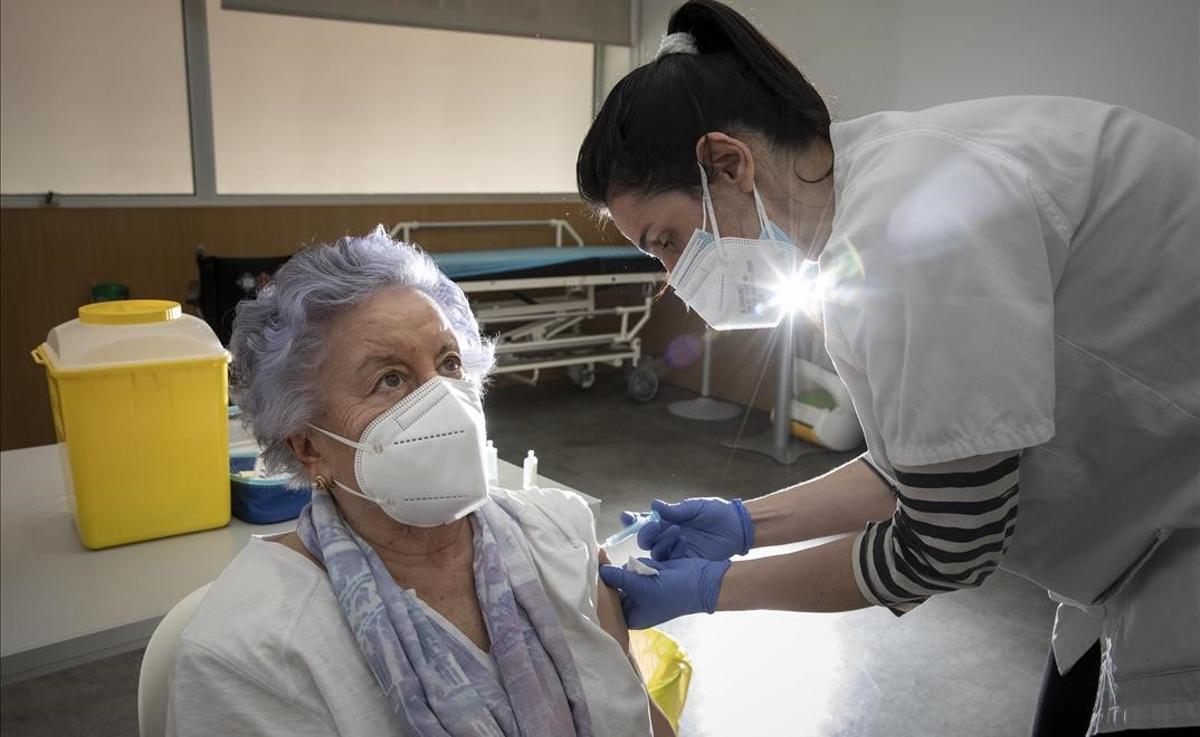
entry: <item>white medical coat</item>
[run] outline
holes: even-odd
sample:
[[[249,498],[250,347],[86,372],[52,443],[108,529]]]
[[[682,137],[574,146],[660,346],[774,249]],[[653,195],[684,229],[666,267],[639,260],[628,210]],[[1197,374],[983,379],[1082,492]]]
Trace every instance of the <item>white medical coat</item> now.
[[[930,464],[996,452],[1023,450],[1018,523],[1002,566],[1045,587],[1059,600],[1079,605],[1061,610],[1054,643],[1060,669],[1066,670],[1103,633],[1105,657],[1092,732],[1200,724],[1200,144],[1187,134],[1128,109],[1073,98],[1007,97],[946,105],[918,112],[884,112],[832,126],[836,213],[829,240],[820,258],[821,274],[834,285],[823,306],[827,348],[854,401],[874,464],[884,468]]]

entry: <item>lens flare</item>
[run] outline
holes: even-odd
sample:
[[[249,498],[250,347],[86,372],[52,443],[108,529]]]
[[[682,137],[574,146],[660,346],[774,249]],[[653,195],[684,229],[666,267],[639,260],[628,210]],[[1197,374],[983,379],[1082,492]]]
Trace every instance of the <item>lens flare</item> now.
[[[684,370],[696,364],[701,358],[703,351],[703,342],[700,337],[689,334],[675,336],[668,344],[665,354],[665,359],[669,367],[674,370]]]
[[[820,272],[814,262],[805,262],[798,270],[791,274],[782,276],[770,289],[771,297],[767,304],[770,308],[781,310],[786,314],[801,311],[810,311],[821,303],[832,287],[832,280]]]

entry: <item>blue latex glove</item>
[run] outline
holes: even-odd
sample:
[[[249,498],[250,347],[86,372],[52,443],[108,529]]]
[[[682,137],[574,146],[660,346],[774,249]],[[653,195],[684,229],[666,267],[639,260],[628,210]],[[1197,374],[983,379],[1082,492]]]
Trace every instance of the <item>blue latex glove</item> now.
[[[710,560],[724,560],[733,555],[745,555],[754,543],[754,530],[750,516],[739,498],[729,501],[717,498],[690,498],[674,504],[655,499],[650,507],[660,515],[661,521],[648,523],[638,532],[638,545],[658,561],[686,558],[704,558]],[[634,520],[630,512],[626,512],[620,516],[626,526]]]
[[[646,576],[611,565],[601,565],[599,575],[605,584],[617,590],[629,629],[645,629],[684,615],[703,612],[712,613],[716,606],[722,579],[731,564],[728,560],[712,561],[696,558],[686,558],[661,562],[642,557],[642,562],[659,571],[658,576]]]

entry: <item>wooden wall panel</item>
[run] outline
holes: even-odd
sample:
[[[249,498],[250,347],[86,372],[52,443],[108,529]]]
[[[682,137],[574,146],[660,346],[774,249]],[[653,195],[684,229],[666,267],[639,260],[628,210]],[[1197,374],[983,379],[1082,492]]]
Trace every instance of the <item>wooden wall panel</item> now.
[[[54,442],[43,370],[31,362],[30,350],[42,342],[51,328],[76,316],[77,307],[88,302],[92,285],[108,281],[128,284],[134,297],[186,300],[188,282],[197,278],[193,251],[199,243],[218,255],[271,255],[292,253],[302,245],[326,241],[348,233],[362,233],[380,223],[415,220],[532,219],[567,218],[589,243],[614,243],[620,238],[614,229],[604,229],[581,204],[562,202],[352,206],[74,209],[68,208],[6,209],[0,212],[0,450]],[[512,228],[492,230],[416,231],[413,239],[429,250],[463,250],[553,243],[553,230]]]
[[[92,284],[111,281],[130,285],[133,297],[185,300],[188,282],[196,278],[194,251],[199,243],[216,255],[276,255],[294,252],[298,247],[400,221],[567,218],[589,244],[623,242],[615,229],[599,223],[578,203],[483,203],[463,204],[272,207],[71,209],[60,208],[6,209],[0,215],[0,450],[54,442],[43,370],[31,362],[29,351],[44,340],[49,329],[76,316],[77,307],[88,302]],[[769,330],[721,334],[715,345],[713,395],[741,403],[769,408],[773,394],[773,363],[760,363],[769,354]],[[503,229],[415,232],[413,239],[430,251],[479,249],[552,243],[550,229]],[[670,291],[661,297],[643,334],[643,350],[647,355],[663,354],[671,340],[685,334],[701,336],[704,328],[697,316],[688,314]],[[664,381],[698,391],[699,363],[667,370]]]

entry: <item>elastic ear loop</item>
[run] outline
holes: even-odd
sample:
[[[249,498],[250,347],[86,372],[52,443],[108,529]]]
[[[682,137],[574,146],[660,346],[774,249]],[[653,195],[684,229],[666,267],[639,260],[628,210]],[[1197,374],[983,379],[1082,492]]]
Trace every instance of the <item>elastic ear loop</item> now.
[[[365,446],[360,443],[350,441],[336,434],[308,423],[308,427],[342,444],[357,450],[362,450]],[[330,478],[331,483],[346,492],[364,499],[379,504],[377,500],[362,493],[351,489],[335,478]]]
[[[332,484],[343,490],[345,492],[381,506],[380,500],[350,488],[335,478],[331,479]],[[307,426],[345,445],[359,450],[363,447],[361,443],[352,442],[338,435],[311,424]]]
[[[755,184],[752,189],[752,192],[757,214],[760,220],[760,226],[767,234],[773,244],[779,244],[776,235],[771,227],[765,212],[765,207],[760,195]]]
[[[715,239],[719,242],[721,238],[717,224],[706,172],[702,164],[698,164],[701,176],[702,196],[702,201],[704,213],[704,227],[711,216],[712,222],[712,232]],[[765,211],[765,206],[757,189],[757,185],[752,185],[752,193],[757,214],[760,221],[760,226],[767,234],[772,243],[776,246],[780,245],[774,231],[771,227]]]
[[[767,236],[773,248],[786,248],[789,255],[788,276],[795,274],[797,270],[796,256],[800,254],[800,250],[796,247],[780,242],[766,214],[764,204],[756,186],[754,186],[752,192],[757,213],[760,219],[760,226]]]
[[[712,234],[717,242],[721,238],[716,220],[715,213],[709,188],[707,174],[703,164],[698,162],[698,166],[700,170],[702,193],[702,204],[704,219],[701,229],[706,229],[710,218],[712,223]]]
[[[358,497],[374,504],[382,509],[382,500],[372,497],[350,488],[336,479],[332,479],[332,483],[345,492]]]
[[[342,444],[357,450],[372,450],[370,447],[358,442],[351,441],[341,436],[314,425],[308,424],[309,428],[318,432]]]

